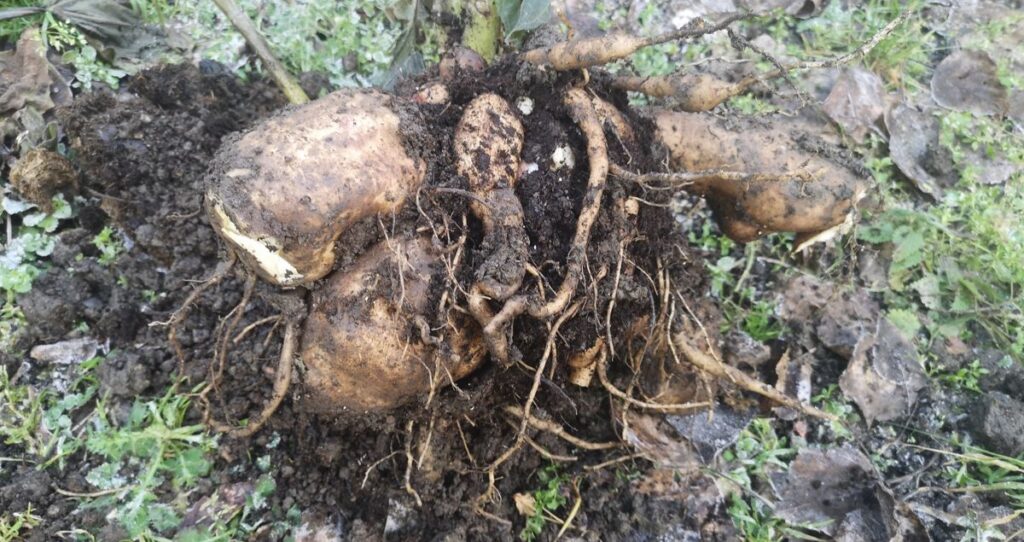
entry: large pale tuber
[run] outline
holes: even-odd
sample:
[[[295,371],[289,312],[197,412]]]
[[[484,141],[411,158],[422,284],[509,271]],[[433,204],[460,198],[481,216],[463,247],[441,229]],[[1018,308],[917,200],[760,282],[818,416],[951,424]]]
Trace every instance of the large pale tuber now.
[[[303,401],[306,409],[317,412],[376,411],[396,407],[430,391],[432,386],[443,385],[467,375],[482,361],[486,352],[467,326],[454,323],[442,344],[425,344],[424,330],[416,320],[427,312],[432,298],[431,282],[445,269],[426,238],[384,240],[355,262],[352,267],[333,274],[312,296],[310,313],[304,326],[300,356],[305,368]]]
[[[206,206],[212,226],[236,250],[244,262],[266,281],[283,286],[306,284],[326,276],[335,263],[334,242],[354,221],[400,208],[423,181],[426,168],[424,161],[404,148],[401,133],[402,124],[417,120],[399,117],[394,97],[375,91],[338,91],[308,104],[286,110],[224,145],[211,170]]]
[[[865,178],[817,153],[800,148],[797,139],[778,127],[747,126],[727,129],[726,122],[711,116],[690,113],[660,112],[655,115],[658,139],[669,149],[672,169],[688,172],[712,171],[761,173],[760,178],[709,174],[694,180],[690,190],[706,197],[723,231],[735,240],[750,241],[770,232],[795,232],[805,236],[818,234],[844,223],[859,200],[865,195],[868,184]],[[814,133],[808,126],[793,122],[789,130],[806,133]],[[765,181],[763,173],[776,178]]]

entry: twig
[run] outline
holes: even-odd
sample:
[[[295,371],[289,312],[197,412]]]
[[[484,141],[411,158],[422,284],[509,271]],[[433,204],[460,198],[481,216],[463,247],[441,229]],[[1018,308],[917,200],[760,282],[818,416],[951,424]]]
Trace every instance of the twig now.
[[[612,86],[618,89],[642,93],[654,97],[676,97],[679,101],[679,106],[683,111],[696,112],[709,111],[728,99],[741,94],[757,84],[762,84],[782,76],[796,92],[802,103],[806,104],[809,100],[789,75],[794,71],[819,68],[829,68],[844,65],[867,55],[909,17],[911,11],[905,11],[853,51],[837,57],[789,64],[784,64],[762,49],[753,44],[730,29],[726,29],[734,46],[738,49],[750,49],[773,64],[775,69],[762,74],[751,75],[735,82],[730,82],[705,74],[686,73],[662,76],[639,77],[619,76],[612,79]]]
[[[573,521],[581,508],[582,502],[583,499],[579,490],[579,479],[573,481],[572,485],[575,498],[574,504],[573,505],[561,528],[554,539],[556,540],[560,539],[568,530],[571,526]]]
[[[258,56],[290,103],[295,104],[303,104],[309,102],[308,96],[288,72],[284,66],[276,57],[271,50],[266,40],[249,17],[234,0],[213,0]]]
[[[282,317],[282,315],[273,315],[261,319],[254,322],[245,327],[232,341],[236,345],[246,336],[256,328],[267,323],[279,321]]]
[[[237,260],[237,256],[234,251],[229,251],[228,260],[218,268],[212,276],[201,283],[198,287],[194,289],[166,323],[168,327],[168,341],[171,345],[178,361],[178,367],[179,379],[175,379],[175,384],[185,377],[184,370],[186,359],[184,350],[178,338],[178,328],[184,321],[202,293],[221,282],[228,274]]]
[[[786,71],[837,67],[851,62],[868,54],[882,41],[888,37],[900,26],[907,21],[912,13],[912,10],[905,10],[881,29],[867,41],[863,43],[855,50],[837,57],[797,63],[784,66]],[[781,74],[770,76],[775,77]]]
[[[67,497],[78,498],[94,498],[121,493],[122,493],[131,489],[136,485],[128,485],[130,486],[125,486],[92,492],[83,493],[70,491],[54,486],[54,491],[59,494]]]
[[[461,423],[458,419],[456,422],[458,431],[467,456],[470,460],[471,465],[476,467],[477,463],[476,459],[471,452],[466,438],[463,430],[461,426]]]
[[[585,440],[570,434],[564,430],[561,426],[553,422],[530,416],[525,419],[530,426],[540,430],[548,432],[568,442],[578,448],[592,451],[612,449],[622,446],[616,442],[608,442],[596,443]],[[520,419],[524,419],[524,414],[522,408],[515,405],[507,405],[503,409],[508,413]]]
[[[840,418],[810,405],[806,405],[793,398],[782,393],[774,388],[747,375],[734,367],[729,366],[691,346],[682,333],[675,335],[672,339],[676,347],[683,352],[684,357],[699,369],[716,377],[729,380],[743,389],[758,394],[784,406],[797,410],[807,415],[839,423]]]
[[[368,466],[364,474],[364,477],[360,486],[360,489],[364,489],[368,481],[368,479],[372,471],[378,466],[389,459],[400,453],[400,451],[394,451],[380,459]]]
[[[282,349],[280,355],[271,399],[264,407],[258,416],[243,427],[234,427],[218,422],[212,422],[213,428],[217,431],[226,433],[230,438],[243,438],[251,436],[261,429],[264,425],[276,411],[286,396],[291,384],[293,359],[298,340],[297,324],[293,322],[288,322],[285,327]]]
[[[413,487],[411,483],[411,479],[414,462],[412,451],[412,446],[414,421],[410,420],[406,426],[406,434],[405,453],[407,464],[405,474],[405,491],[414,498],[418,507],[422,507],[422,501],[418,493]]]
[[[539,389],[545,367],[551,355],[555,338],[562,323],[575,314],[583,301],[578,301],[565,311],[552,327],[545,345],[544,352],[535,370],[531,387],[526,400],[522,409],[522,421],[513,444],[488,466],[488,486],[484,493],[478,498],[478,506],[492,495],[495,488],[496,471],[498,467],[511,458],[522,446],[525,441],[525,437],[530,417],[530,411]]]
[[[632,460],[643,458],[643,454],[637,453],[633,453],[613,459],[594,465],[583,466],[585,471],[596,471],[617,464]]]
[[[574,462],[578,460],[578,458],[574,456],[567,456],[553,453],[545,448],[528,436],[524,436],[524,439],[527,444],[539,453],[546,459],[550,461],[569,462]],[[518,427],[515,423],[510,420],[507,420],[512,427]]]

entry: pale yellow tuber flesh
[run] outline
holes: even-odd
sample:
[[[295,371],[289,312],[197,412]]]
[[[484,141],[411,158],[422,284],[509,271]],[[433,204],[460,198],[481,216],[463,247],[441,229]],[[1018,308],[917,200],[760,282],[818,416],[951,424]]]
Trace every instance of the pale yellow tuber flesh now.
[[[722,175],[709,174],[695,177],[687,189],[706,197],[724,233],[739,241],[750,241],[770,232],[795,232],[807,236],[823,232],[846,222],[856,203],[865,195],[868,185],[867,179],[817,153],[802,149],[795,138],[778,126],[771,127],[747,126],[740,130],[726,127],[724,121],[711,116],[687,113],[659,112],[655,117],[658,138],[670,153],[672,169],[685,172],[722,171]],[[785,127],[797,133],[815,133],[806,126],[795,123]],[[726,175],[725,172],[750,172],[756,176]]]
[[[417,122],[412,116],[399,117],[392,97],[376,91],[338,91],[308,104],[286,110],[224,145],[214,160],[206,202],[210,222],[224,240],[236,250],[244,262],[264,280],[282,286],[306,285],[327,275],[335,263],[334,242],[353,223],[367,217],[399,209],[424,181],[426,164],[403,147],[401,132],[405,123]]]
[[[357,412],[386,410],[402,405],[419,396],[426,396],[433,387],[445,385],[470,373],[484,359],[485,351],[468,326],[454,324],[441,344],[425,344],[423,335],[426,331],[416,319],[428,312],[431,299],[431,281],[445,270],[427,238],[384,240],[348,268],[335,273],[313,293],[310,311],[304,326],[300,355],[305,368],[303,402],[307,410],[319,412]]]

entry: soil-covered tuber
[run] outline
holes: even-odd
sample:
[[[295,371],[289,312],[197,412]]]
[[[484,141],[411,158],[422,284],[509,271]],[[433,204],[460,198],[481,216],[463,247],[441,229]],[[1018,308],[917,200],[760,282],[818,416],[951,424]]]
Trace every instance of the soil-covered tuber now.
[[[484,234],[481,250],[485,252],[484,261],[476,270],[477,286],[482,294],[495,300],[503,300],[516,292],[522,282],[527,261],[527,238],[523,223],[523,208],[514,190],[520,167],[520,155],[523,144],[523,126],[507,102],[497,94],[485,94],[474,99],[466,109],[455,132],[454,141],[457,172],[467,178],[473,197],[470,202],[470,208],[483,224]]]
[[[661,112],[656,115],[658,137],[670,152],[672,168],[687,172],[709,172],[695,180],[689,189],[706,197],[723,231],[735,240],[750,241],[771,232],[795,232],[805,236],[818,234],[843,224],[848,218],[855,205],[866,193],[867,185],[865,178],[801,144],[795,134],[817,132],[796,121],[769,127],[761,125],[729,126],[726,121],[709,116],[689,113]],[[731,173],[748,171],[751,175],[727,175]]]
[[[423,160],[403,146],[402,130],[419,121],[413,113],[400,113],[394,97],[375,91],[338,91],[308,104],[290,108],[226,143],[213,164],[206,204],[210,222],[225,241],[235,249],[246,264],[266,281],[283,286],[305,285],[325,276],[335,264],[334,242],[353,223],[363,218],[399,209],[424,180],[426,166]]]
[[[419,395],[426,394],[434,387],[462,378],[479,365],[485,353],[478,339],[473,338],[471,328],[455,325],[442,344],[430,337],[417,319],[426,313],[437,292],[430,287],[444,270],[428,238],[387,239],[371,249],[350,267],[332,275],[323,286],[313,293],[310,312],[305,324],[299,356],[305,367],[303,403],[306,409],[314,412],[373,411],[396,407]]]

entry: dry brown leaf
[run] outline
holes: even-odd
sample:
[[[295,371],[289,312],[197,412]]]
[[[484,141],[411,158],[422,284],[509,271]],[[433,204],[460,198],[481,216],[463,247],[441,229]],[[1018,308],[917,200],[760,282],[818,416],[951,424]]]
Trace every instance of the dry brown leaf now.
[[[700,457],[694,446],[674,433],[672,427],[662,427],[663,417],[629,411],[626,415],[627,424],[622,433],[623,440],[646,458],[650,460],[660,467],[679,469],[685,471],[695,471],[701,467]]]
[[[966,111],[981,115],[996,115],[1005,114],[1008,109],[1008,95],[1007,90],[1000,81],[997,72],[997,65],[986,52],[975,50],[960,50],[948,55],[937,67],[931,81],[932,97],[942,107],[960,111]]]
[[[51,66],[46,57],[46,47],[41,41],[38,27],[25,29],[17,43],[16,50],[12,53],[0,53],[0,114],[9,114],[29,106],[43,113],[51,109],[55,106],[50,94],[53,81],[51,77]]]
[[[835,534],[840,524],[849,514],[869,508],[866,504],[874,499],[875,482],[870,460],[856,449],[843,447],[826,450],[806,448],[801,450],[792,463],[788,472],[774,476],[780,502],[776,503],[775,514],[790,523],[823,523],[819,530],[831,535]]]
[[[891,158],[896,165],[915,185],[918,189],[936,199],[942,198],[942,187],[951,186],[958,178],[950,152],[939,141],[939,121],[929,112],[923,112],[907,104],[899,104],[886,115],[886,124],[890,134],[889,147]]]
[[[891,421],[907,415],[917,400],[918,393],[927,383],[927,378],[919,361],[916,348],[888,319],[882,318],[878,322],[874,335],[864,337],[855,348],[851,362],[840,378],[840,389],[857,404],[869,425],[875,421]]]
[[[776,366],[777,381],[775,386],[777,390],[788,396],[793,397],[802,403],[809,404],[811,400],[811,379],[813,372],[812,359],[813,351],[805,353],[794,358],[790,357],[790,352],[788,349],[782,356]],[[777,407],[773,410],[781,419],[792,420],[796,418],[798,414],[795,410],[785,407]]]
[[[30,352],[30,357],[43,364],[49,364],[68,365],[81,363],[95,356],[100,350],[100,344],[93,338],[86,337],[84,338],[72,339],[51,344],[33,346]]]
[[[750,423],[754,419],[754,410],[739,411],[725,405],[717,405],[713,412],[700,411],[679,415],[667,415],[664,420],[684,439],[695,449],[704,463],[709,464],[713,462],[723,450],[733,445],[738,439],[739,435]]]
[[[823,103],[823,108],[827,115],[858,143],[862,143],[885,112],[885,92],[882,80],[875,73],[859,68],[849,68],[844,70],[837,79],[830,93]]]
[[[514,504],[519,514],[525,517],[531,517],[536,514],[536,501],[532,494],[526,493],[515,493],[513,496]]]

